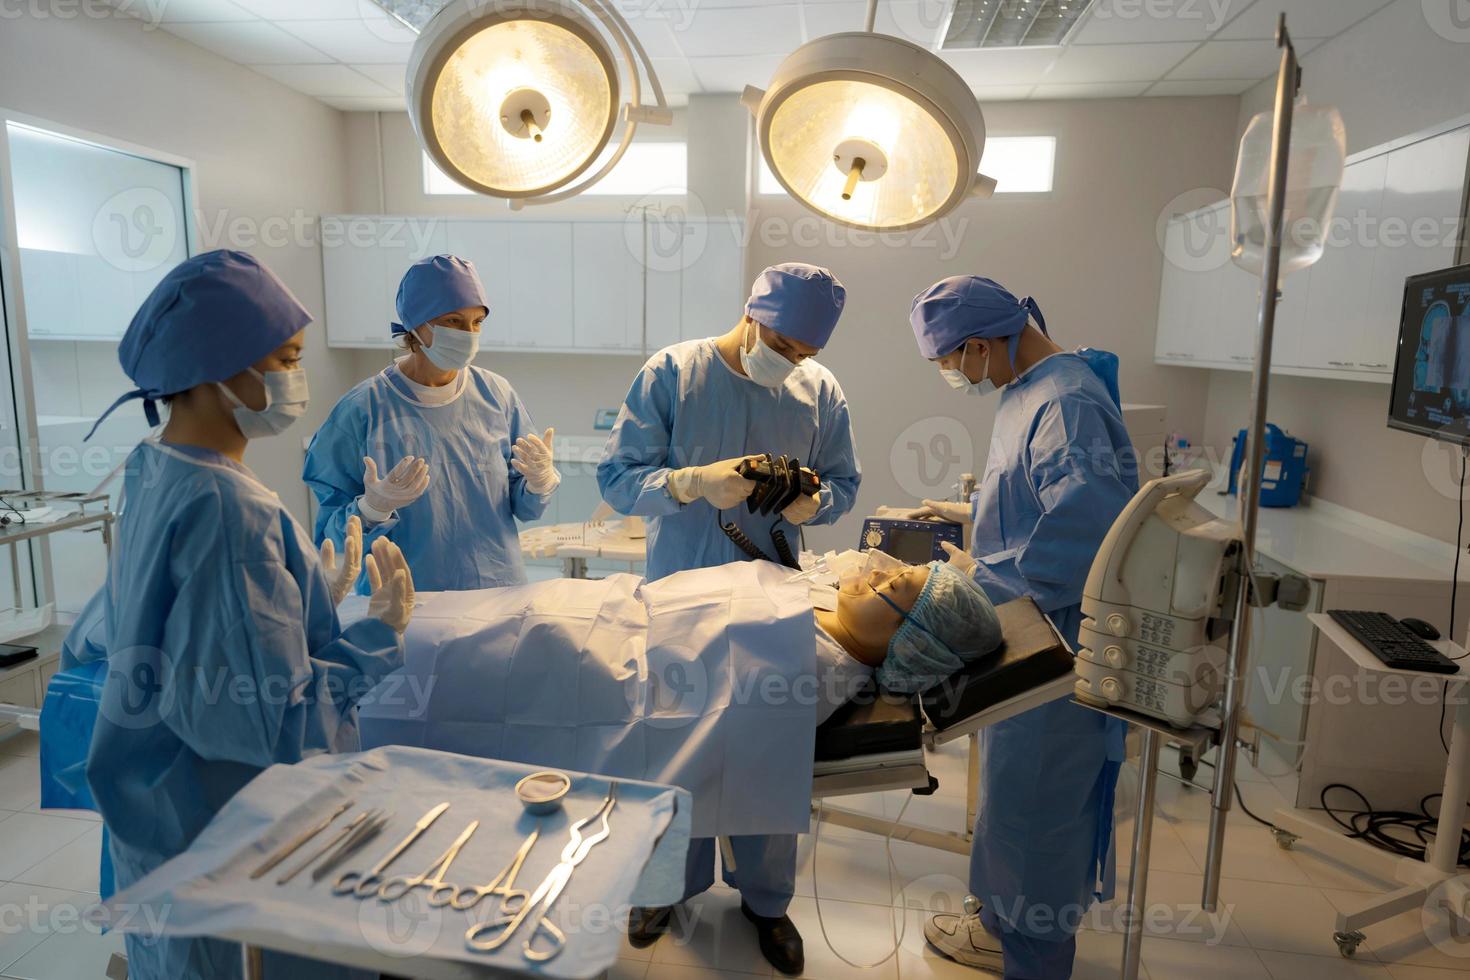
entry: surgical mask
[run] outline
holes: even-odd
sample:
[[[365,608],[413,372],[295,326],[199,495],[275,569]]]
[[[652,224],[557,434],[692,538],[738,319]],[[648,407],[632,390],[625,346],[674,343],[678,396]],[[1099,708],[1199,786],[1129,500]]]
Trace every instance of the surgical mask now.
[[[308,383],[305,371],[298,369],[293,370],[261,372],[251,367],[249,372],[262,382],[266,397],[266,407],[259,410],[249,408],[227,385],[216,383],[228,400],[234,404],[233,414],[240,431],[248,438],[259,438],[279,434],[288,428],[306,412],[309,402]]]
[[[479,334],[475,332],[428,324],[432,334],[432,346],[426,344],[421,348],[432,364],[444,371],[457,371],[467,366],[473,359],[478,351],[479,343]]]
[[[972,383],[963,371],[964,359],[969,349],[968,344],[962,354],[959,368],[941,368],[941,374],[944,379],[952,388],[962,391],[971,396],[982,396],[998,390],[988,375],[989,354],[987,349],[984,375],[981,381]]]
[[[796,365],[762,341],[757,332],[753,349],[748,352],[742,342],[740,353],[741,364],[747,376],[757,384],[772,389],[780,387],[795,369]],[[751,326],[755,328],[755,323],[751,320]]]

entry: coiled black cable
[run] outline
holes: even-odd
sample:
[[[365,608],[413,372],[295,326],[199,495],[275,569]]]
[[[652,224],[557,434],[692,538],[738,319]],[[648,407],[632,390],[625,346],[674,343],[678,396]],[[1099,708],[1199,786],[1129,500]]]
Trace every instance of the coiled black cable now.
[[[780,562],[787,567],[793,569],[800,569],[799,562],[792,551],[783,530],[777,526],[772,528],[771,537]]]
[[[1321,807],[1351,838],[1360,839],[1382,850],[1418,861],[1424,861],[1437,829],[1439,816],[1430,813],[1428,803],[1443,794],[1435,793],[1427,795],[1420,800],[1418,813],[1408,811],[1376,810],[1361,792],[1346,784],[1333,783],[1323,787],[1320,796]],[[1360,810],[1335,810],[1327,804],[1327,793],[1335,788],[1354,794],[1364,807]],[[1459,865],[1470,865],[1470,832],[1462,829],[1457,859]],[[1419,840],[1417,844],[1390,833],[1393,828],[1406,831]],[[1347,820],[1340,818],[1339,813],[1347,815]]]

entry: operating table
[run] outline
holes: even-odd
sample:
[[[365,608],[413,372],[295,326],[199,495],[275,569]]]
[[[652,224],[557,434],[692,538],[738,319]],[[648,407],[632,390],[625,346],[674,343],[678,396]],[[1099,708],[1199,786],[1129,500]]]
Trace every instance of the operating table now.
[[[954,831],[899,823],[822,802],[822,819],[841,826],[964,854],[970,850],[977,794],[977,731],[1051,701],[1070,696],[1074,688],[1073,653],[1032,599],[1022,598],[997,607],[1005,640],[1002,648],[919,695],[895,695],[869,688],[838,709],[817,731],[813,787],[813,800],[904,788],[920,795],[932,794],[939,785],[926,768],[925,751],[968,736],[969,752],[966,824]]]

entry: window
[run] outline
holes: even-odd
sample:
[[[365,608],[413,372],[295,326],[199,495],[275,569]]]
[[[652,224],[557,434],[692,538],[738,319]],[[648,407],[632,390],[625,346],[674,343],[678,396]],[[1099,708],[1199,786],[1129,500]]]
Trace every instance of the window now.
[[[683,195],[687,193],[687,145],[682,142],[634,142],[613,170],[582,194],[608,196]],[[461,186],[440,170],[425,151],[423,158],[425,193],[431,195],[468,195],[476,193]],[[609,145],[584,175],[596,172],[615,151],[616,145]]]
[[[118,364],[118,344],[135,311],[161,278],[188,254],[185,169],[9,119],[0,130],[9,146],[11,201],[0,201],[14,216],[19,247],[19,283],[4,282],[7,294],[17,285],[29,349],[29,362],[10,365],[20,432],[33,420],[38,438],[37,453],[14,456],[18,465],[5,465],[0,487],[91,493],[149,430],[137,406],[111,415],[89,442],[82,441],[95,420],[118,396],[134,387]],[[54,600],[59,618],[75,613],[103,581],[106,566],[100,534],[69,531],[33,543],[31,584],[38,601]],[[11,605],[11,591],[0,595],[0,608]],[[120,480],[111,486],[114,510]],[[19,324],[6,322],[13,336]]]
[[[1053,185],[1056,139],[1052,137],[993,137],[986,140],[980,172],[996,179],[998,183],[996,193],[1042,193],[1052,191]],[[786,193],[761,155],[759,159],[758,193],[762,195],[778,195]]]

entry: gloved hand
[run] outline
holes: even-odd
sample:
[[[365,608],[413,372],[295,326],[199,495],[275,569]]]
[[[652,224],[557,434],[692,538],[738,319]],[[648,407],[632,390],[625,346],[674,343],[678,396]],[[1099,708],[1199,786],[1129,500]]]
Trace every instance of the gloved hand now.
[[[960,503],[949,501],[941,501],[925,499],[923,503],[923,507],[919,509],[920,518],[934,518],[951,523],[966,524],[971,523],[971,507],[968,502]]]
[[[782,511],[782,517],[789,522],[796,525],[803,525],[816,517],[820,506],[820,493],[800,496]]]
[[[978,564],[977,560],[971,555],[955,546],[951,542],[945,541],[940,545],[948,556],[948,564],[967,577],[973,577],[974,571]]]
[[[333,605],[339,605],[352,588],[362,569],[362,530],[360,518],[354,515],[347,521],[342,560],[338,562],[333,539],[325,538],[320,547],[320,557],[324,574],[328,582]]]
[[[534,495],[544,495],[554,491],[559,485],[562,476],[554,467],[552,445],[555,428],[547,428],[543,436],[531,435],[518,439],[512,448],[511,466],[525,478],[526,486]]]
[[[668,478],[668,487],[675,499],[686,504],[701,498],[708,500],[716,509],[723,510],[734,506],[746,500],[756,487],[755,482],[740,475],[736,468],[747,459],[760,459],[759,455],[726,459],[703,466],[686,468],[672,471]]]
[[[399,548],[387,538],[380,538],[373,543],[372,552],[365,560],[370,588],[368,616],[382,621],[401,635],[406,629],[411,619],[415,598],[412,574]]]
[[[364,457],[364,492],[359,501],[359,509],[371,522],[380,523],[388,520],[397,509],[408,506],[423,494],[429,483],[429,474],[426,460],[412,456],[406,456],[384,477],[380,478],[375,461],[370,457]]]

